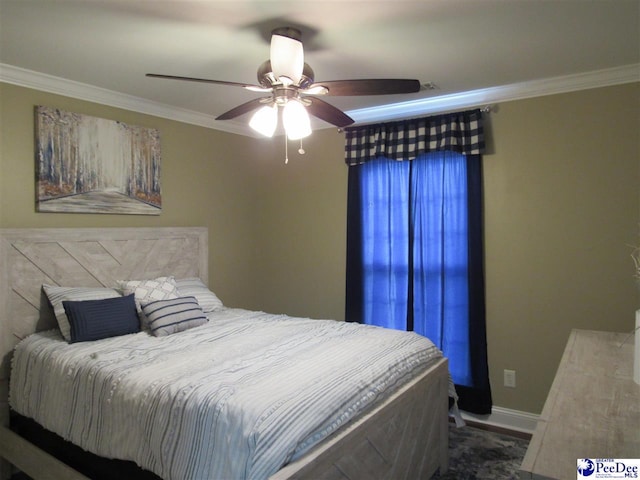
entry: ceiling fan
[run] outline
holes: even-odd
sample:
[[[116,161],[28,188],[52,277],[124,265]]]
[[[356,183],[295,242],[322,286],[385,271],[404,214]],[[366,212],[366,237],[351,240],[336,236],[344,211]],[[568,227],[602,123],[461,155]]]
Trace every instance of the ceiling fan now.
[[[146,73],[148,77],[199,82],[241,87],[254,92],[269,93],[270,96],[248,101],[218,116],[215,120],[229,120],[257,109],[251,119],[250,125],[253,129],[266,136],[272,136],[276,129],[280,107],[282,107],[282,119],[287,137],[293,140],[303,138],[311,133],[309,114],[341,128],[354,123],[353,119],[337,108],[317,97],[322,95],[341,96],[399,94],[418,92],[421,88],[419,80],[401,79],[374,79],[340,80],[315,82],[313,69],[305,62],[301,34],[298,29],[290,27],[281,27],[273,30],[271,35],[270,58],[261,64],[257,73],[259,85],[152,73]]]

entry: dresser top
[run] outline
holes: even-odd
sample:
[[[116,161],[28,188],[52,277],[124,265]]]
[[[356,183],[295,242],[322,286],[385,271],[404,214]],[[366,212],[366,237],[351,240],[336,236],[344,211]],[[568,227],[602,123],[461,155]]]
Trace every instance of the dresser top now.
[[[584,458],[640,458],[640,386],[632,379],[634,338],[628,334],[574,329],[570,335],[556,375],[521,468],[521,478],[546,479],[575,479],[577,470],[577,460]]]

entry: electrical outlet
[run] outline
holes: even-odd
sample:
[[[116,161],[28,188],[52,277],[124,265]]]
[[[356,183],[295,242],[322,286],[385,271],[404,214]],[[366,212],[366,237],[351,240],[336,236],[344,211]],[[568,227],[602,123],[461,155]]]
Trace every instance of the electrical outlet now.
[[[516,372],[515,370],[511,370],[505,369],[504,372],[504,386],[506,387],[515,388],[516,386]]]

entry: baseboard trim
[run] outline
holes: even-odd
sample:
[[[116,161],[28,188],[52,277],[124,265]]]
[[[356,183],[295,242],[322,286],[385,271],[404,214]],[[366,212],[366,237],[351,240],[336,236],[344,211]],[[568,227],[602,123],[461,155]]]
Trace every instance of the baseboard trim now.
[[[540,415],[506,408],[493,406],[491,415],[479,415],[471,413],[465,411],[461,411],[463,419],[468,422],[482,425],[495,427],[499,429],[529,434],[533,434]]]

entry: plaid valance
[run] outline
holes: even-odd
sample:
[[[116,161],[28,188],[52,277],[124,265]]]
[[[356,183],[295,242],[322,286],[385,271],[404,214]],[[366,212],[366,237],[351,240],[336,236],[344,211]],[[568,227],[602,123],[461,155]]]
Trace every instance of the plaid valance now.
[[[421,154],[437,151],[449,150],[468,155],[484,153],[484,143],[482,111],[474,110],[380,124],[376,124],[346,128],[345,160],[348,165],[355,165],[367,162],[381,156],[399,161],[412,160]]]

